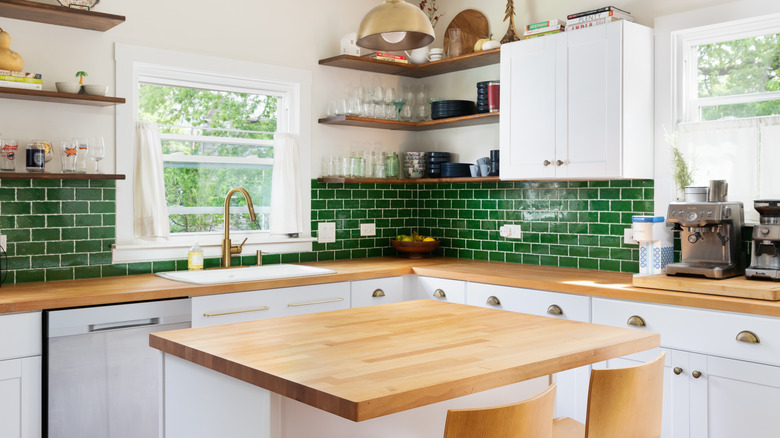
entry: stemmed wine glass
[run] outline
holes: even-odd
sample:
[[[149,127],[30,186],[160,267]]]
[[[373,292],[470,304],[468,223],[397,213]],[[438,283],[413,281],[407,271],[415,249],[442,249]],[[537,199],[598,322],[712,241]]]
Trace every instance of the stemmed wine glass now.
[[[95,163],[95,171],[97,174],[101,174],[99,163],[105,156],[105,147],[103,137],[97,137],[92,140],[91,146],[88,151],[88,155]]]
[[[395,112],[396,120],[399,121],[401,120],[401,113],[403,108],[407,102],[408,98],[404,87],[399,87],[396,94],[392,100],[392,102],[395,107]]]

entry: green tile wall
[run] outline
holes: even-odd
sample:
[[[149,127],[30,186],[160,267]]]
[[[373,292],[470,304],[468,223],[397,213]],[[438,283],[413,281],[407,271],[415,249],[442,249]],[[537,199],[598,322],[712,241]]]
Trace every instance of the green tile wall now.
[[[263,255],[263,264],[317,261],[395,255],[388,242],[391,237],[414,230],[441,239],[440,255],[463,258],[631,272],[637,271],[638,250],[622,243],[623,229],[630,226],[632,215],[653,213],[653,182],[646,180],[529,183],[509,182],[439,184],[325,184],[312,180],[312,226],[315,236],[318,222],[336,222],[337,242],[327,244],[313,243],[313,252]],[[111,246],[114,242],[115,208],[115,181],[105,181],[0,179],[0,233],[8,235],[7,262],[9,271],[4,284],[140,274],[187,268],[185,260],[122,264],[111,264]],[[522,240],[508,240],[499,236],[498,227],[504,224],[520,224],[523,230]],[[360,237],[360,223],[376,223],[377,236]],[[233,257],[233,265],[254,265],[256,256]],[[219,266],[219,258],[205,260],[206,267]]]

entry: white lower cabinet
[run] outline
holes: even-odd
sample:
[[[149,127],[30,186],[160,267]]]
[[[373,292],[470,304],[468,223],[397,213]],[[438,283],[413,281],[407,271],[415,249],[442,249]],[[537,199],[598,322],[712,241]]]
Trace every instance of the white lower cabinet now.
[[[663,438],[726,438],[741,437],[762,438],[777,437],[780,429],[780,417],[775,413],[780,405],[780,356],[775,352],[780,346],[780,320],[774,318],[690,308],[593,298],[593,323],[629,327],[661,333],[661,346],[667,352],[664,385]],[[643,363],[657,356],[657,350],[608,361],[596,366],[619,367]]]
[[[590,297],[561,293],[469,282],[466,287],[466,304],[483,307],[500,309],[517,312],[586,322],[590,322]],[[590,366],[585,366],[555,374],[554,379],[558,385],[556,400],[556,416],[564,416],[573,418],[579,421],[585,421],[590,373]]]
[[[352,281],[351,284],[351,307],[361,307],[373,305],[399,302],[404,300],[404,277],[392,277]]]
[[[417,292],[416,299],[424,299],[426,298],[462,304],[466,302],[466,282],[457,280],[445,279],[433,277],[425,277],[421,276],[417,278],[416,286]]]
[[[0,315],[0,438],[39,438],[42,433],[42,419],[41,412],[42,402],[41,369],[42,335],[41,312]]]

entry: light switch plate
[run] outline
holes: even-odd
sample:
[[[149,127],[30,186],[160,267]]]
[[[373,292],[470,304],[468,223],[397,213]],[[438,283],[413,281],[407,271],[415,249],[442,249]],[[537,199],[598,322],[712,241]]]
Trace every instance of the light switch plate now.
[[[510,225],[508,224],[500,227],[499,232],[500,236],[505,238],[512,239],[522,239],[522,231],[520,225]]]
[[[360,224],[360,236],[376,236],[376,228],[375,223],[363,223],[365,224]]]
[[[336,224],[333,222],[323,222],[318,224],[318,229],[317,233],[318,239],[318,243],[332,243],[336,241]]]
[[[633,229],[631,228],[628,228],[624,229],[624,244],[638,245],[640,243],[634,239],[633,236]]]

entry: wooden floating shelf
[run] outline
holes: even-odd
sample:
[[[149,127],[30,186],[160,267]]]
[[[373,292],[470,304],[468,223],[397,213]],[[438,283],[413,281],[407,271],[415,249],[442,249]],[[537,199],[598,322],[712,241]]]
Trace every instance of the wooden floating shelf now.
[[[124,22],[126,17],[116,15],[46,4],[23,0],[0,0],[0,16],[9,18],[56,25],[104,32]]]
[[[125,99],[116,97],[89,95],[85,94],[62,93],[53,91],[21,89],[6,87],[0,87],[0,98],[16,99],[38,101],[87,105],[96,106],[109,106],[125,103]]]
[[[350,126],[394,130],[417,131],[425,131],[439,129],[482,125],[494,123],[498,123],[499,119],[499,112],[486,113],[420,122],[414,122],[367,118],[355,116],[335,116],[319,119],[318,123],[344,126]]]
[[[35,179],[58,180],[125,180],[126,176],[122,174],[73,174],[51,173],[37,173],[20,171],[22,172],[0,172],[0,179]]]
[[[319,65],[338,67],[385,74],[389,74],[414,78],[422,78],[500,63],[500,48],[485,51],[472,53],[458,57],[416,65],[393,62],[348,55],[342,55],[320,60]]]
[[[467,182],[499,182],[500,178],[497,176],[491,177],[465,177],[443,178],[430,178],[408,179],[370,178],[344,178],[336,177],[318,178],[317,181],[321,183],[366,183],[389,184],[426,184]]]

